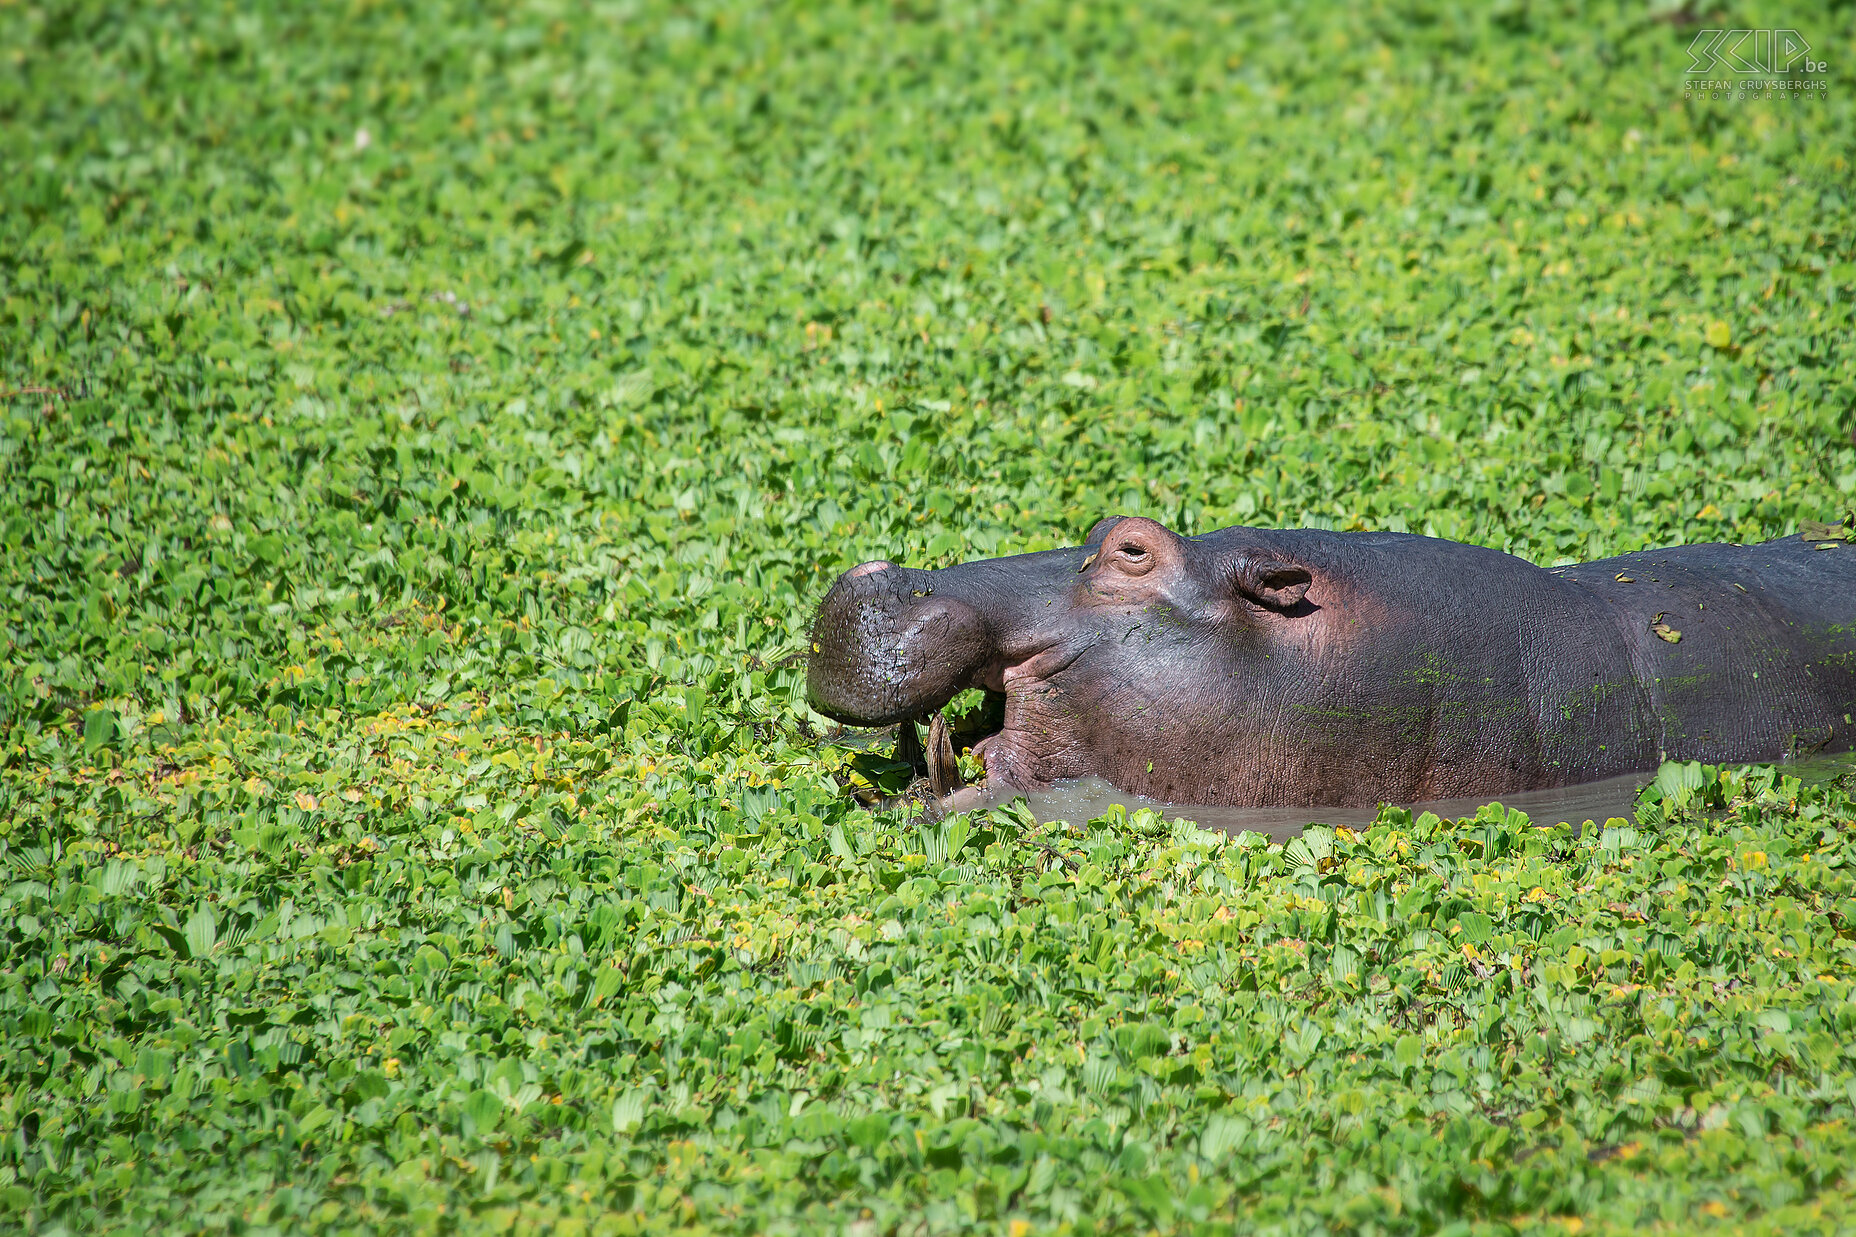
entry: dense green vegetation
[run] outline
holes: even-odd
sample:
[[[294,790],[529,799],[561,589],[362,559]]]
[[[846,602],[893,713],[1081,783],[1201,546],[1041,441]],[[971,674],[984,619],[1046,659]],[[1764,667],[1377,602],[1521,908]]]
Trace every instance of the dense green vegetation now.
[[[1491,808],[1465,823],[1402,814],[1272,847],[1142,815],[1042,826],[1012,807],[932,825],[849,801],[850,753],[803,704],[802,637],[813,601],[844,566],[879,555],[920,564],[1068,543],[1106,512],[1148,513],[1188,532],[1238,522],[1427,530],[1551,562],[1686,541],[1783,536],[1850,510],[1856,399],[1856,98],[1839,78],[1813,102],[1684,100],[1685,16],[1665,5],[1104,6],[901,3],[880,9],[569,3],[244,6],[0,1],[0,1224],[34,1233],[193,1231],[1106,1231],[1849,1231],[1856,1215],[1856,815],[1851,786],[1761,771],[1667,767],[1635,820],[1582,832]],[[1795,27],[1835,64],[1856,48],[1850,9],[1810,5],[1725,23]]]

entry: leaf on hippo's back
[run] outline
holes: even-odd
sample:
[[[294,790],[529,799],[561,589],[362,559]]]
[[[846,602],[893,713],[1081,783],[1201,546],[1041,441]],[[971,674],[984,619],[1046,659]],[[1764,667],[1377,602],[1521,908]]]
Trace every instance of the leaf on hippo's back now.
[[[1809,520],[1800,520],[1800,538],[1806,541],[1819,542],[1850,541],[1852,529],[1844,524],[1832,524]]]
[[[1681,631],[1664,622],[1665,612],[1659,612],[1651,622],[1649,630],[1663,640],[1672,644],[1679,642],[1682,635]]]

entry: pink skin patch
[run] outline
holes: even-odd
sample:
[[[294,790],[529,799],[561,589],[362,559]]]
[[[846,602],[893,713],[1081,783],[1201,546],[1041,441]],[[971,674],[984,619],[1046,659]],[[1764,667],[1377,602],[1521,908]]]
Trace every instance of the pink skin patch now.
[[[846,573],[847,577],[856,578],[890,569],[894,567],[893,563],[883,560],[875,560],[858,565]]]

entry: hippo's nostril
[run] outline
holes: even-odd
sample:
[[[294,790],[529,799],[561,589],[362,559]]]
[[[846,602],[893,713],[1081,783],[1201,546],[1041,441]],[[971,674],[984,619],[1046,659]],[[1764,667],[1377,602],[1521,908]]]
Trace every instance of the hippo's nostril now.
[[[854,567],[844,574],[849,578],[858,578],[868,575],[892,569],[895,565],[885,560],[873,560]]]

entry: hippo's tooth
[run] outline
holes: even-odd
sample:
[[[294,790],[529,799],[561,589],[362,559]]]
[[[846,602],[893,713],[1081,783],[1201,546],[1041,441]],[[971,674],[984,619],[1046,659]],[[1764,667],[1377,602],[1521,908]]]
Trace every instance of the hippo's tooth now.
[[[926,776],[930,769],[924,753],[921,740],[914,721],[905,719],[898,725],[898,739],[893,758],[896,762],[910,765],[918,776]]]
[[[931,721],[925,753],[928,777],[931,793],[938,798],[943,798],[964,786],[945,717],[938,711]]]

